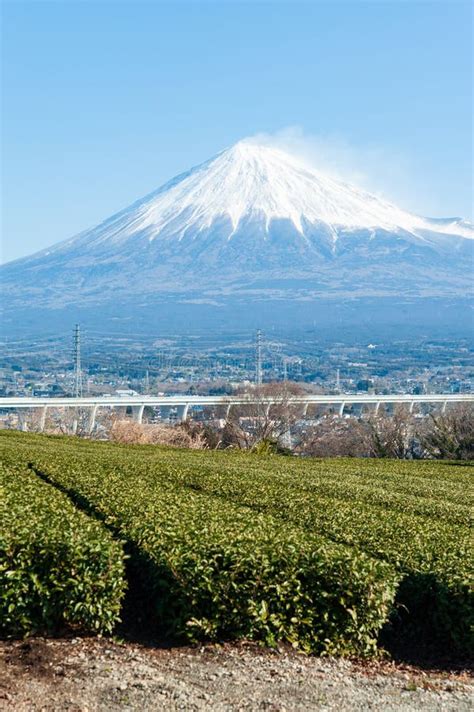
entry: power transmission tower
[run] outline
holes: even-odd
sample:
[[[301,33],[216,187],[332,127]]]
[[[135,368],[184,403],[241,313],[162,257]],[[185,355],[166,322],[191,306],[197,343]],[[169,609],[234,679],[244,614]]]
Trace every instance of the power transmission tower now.
[[[73,346],[74,368],[74,397],[82,397],[83,391],[82,382],[81,359],[81,347],[80,326],[76,324],[73,334]]]
[[[258,328],[256,336],[256,360],[255,367],[256,385],[259,386],[262,384],[262,332]]]

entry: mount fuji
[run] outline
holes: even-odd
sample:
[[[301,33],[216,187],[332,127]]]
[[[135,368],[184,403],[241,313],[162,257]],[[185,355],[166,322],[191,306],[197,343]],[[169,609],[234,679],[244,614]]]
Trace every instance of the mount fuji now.
[[[364,305],[383,322],[388,310],[397,311],[394,305],[418,300],[447,305],[464,299],[471,291],[474,227],[460,218],[433,219],[412,214],[379,197],[332,178],[282,150],[245,139],[202,164],[174,178],[162,187],[91,229],[29,257],[2,266],[1,271],[7,325],[42,314],[49,318],[103,318],[180,326],[187,329],[211,323],[243,326],[279,314],[280,319],[305,323],[314,322],[324,303],[337,310],[352,305],[348,319],[371,319]]]

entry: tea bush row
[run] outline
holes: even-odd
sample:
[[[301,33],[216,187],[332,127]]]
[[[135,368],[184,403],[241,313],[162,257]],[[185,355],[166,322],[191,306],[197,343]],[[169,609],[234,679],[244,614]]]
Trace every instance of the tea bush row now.
[[[371,555],[391,563],[403,574],[404,581],[397,599],[405,611],[404,621],[415,635],[423,634],[431,639],[460,650],[473,649],[474,612],[472,550],[472,532],[469,527],[451,523],[447,512],[446,521],[373,506],[354,497],[352,501],[326,497],[310,489],[289,488],[287,483],[277,483],[271,479],[265,482],[263,477],[241,475],[238,481],[225,477],[196,476],[187,478],[187,485],[247,506],[261,512],[269,512],[310,531],[322,533],[332,540],[350,545]]]
[[[138,457],[146,448],[135,451],[110,447],[85,449],[81,458],[82,466],[90,459],[95,468],[103,469],[104,479],[112,466],[123,482],[147,481],[147,486],[157,487],[169,482],[271,515],[340,543],[346,544],[392,564],[402,573],[403,581],[397,597],[405,630],[437,640],[440,644],[462,649],[472,645],[473,603],[472,590],[473,574],[470,555],[472,538],[469,527],[452,522],[452,503],[447,506],[442,520],[443,504],[436,503],[436,516],[429,516],[430,499],[415,498],[426,504],[425,515],[419,516],[410,511],[411,502],[408,497],[407,512],[400,506],[391,509],[386,501],[380,506],[379,494],[383,496],[383,481],[372,491],[375,502],[369,502],[370,492],[364,484],[363,498],[358,498],[355,486],[351,486],[351,498],[346,495],[344,475],[332,480],[325,475],[316,486],[313,479],[293,476],[288,458],[271,458],[270,465],[267,459],[249,456],[237,458],[221,456],[217,468],[213,453],[200,453],[198,458],[188,452],[156,449],[146,457]],[[352,466],[359,470],[364,464],[356,460]],[[464,521],[464,509],[461,505],[459,521]],[[333,495],[326,496],[325,487]],[[410,463],[415,469],[418,463]]]
[[[468,508],[464,503],[469,493],[469,469],[443,463],[417,463],[381,462],[354,460],[306,461],[277,457],[265,458],[240,454],[181,451],[151,447],[131,447],[64,439],[50,438],[26,438],[20,435],[18,442],[27,451],[34,440],[33,452],[39,465],[48,467],[51,452],[55,451],[56,465],[62,460],[73,466],[78,478],[81,470],[94,469],[94,477],[104,482],[113,475],[129,490],[145,487],[149,491],[179,486],[195,497],[197,492],[221,502],[231,502],[277,519],[276,528],[286,524],[334,541],[388,562],[398,570],[402,579],[397,598],[397,609],[404,622],[403,631],[434,638],[443,645],[465,649],[472,644],[473,603],[472,596],[473,573],[470,558],[471,533],[468,527]],[[437,470],[448,473],[438,480]],[[415,490],[416,494],[404,493],[404,488]]]
[[[406,512],[370,502],[358,499],[356,493],[351,499],[327,496],[304,480],[297,484],[285,475],[286,458],[274,458],[272,473],[261,472],[254,466],[249,470],[243,466],[234,470],[210,471],[203,468],[177,468],[172,452],[157,453],[155,463],[140,464],[133,468],[130,463],[122,470],[131,476],[156,481],[167,477],[181,484],[280,518],[314,533],[319,533],[336,542],[347,544],[394,565],[404,575],[398,598],[406,630],[411,629],[412,635],[423,635],[440,644],[463,650],[473,647],[474,611],[472,549],[472,531],[469,526],[453,522],[447,506],[445,518],[441,519],[439,509],[436,517],[411,513],[409,503]],[[339,488],[344,489],[343,479]],[[332,481],[328,487],[333,491]]]
[[[172,449],[171,456],[176,467],[185,472],[189,470],[224,471],[230,475],[239,475],[243,467],[249,474],[253,471],[281,477],[299,484],[326,487],[328,495],[331,485],[336,485],[337,498],[352,498],[360,492],[363,498],[364,492],[379,494],[382,507],[386,503],[402,509],[442,517],[447,513],[465,521],[474,504],[474,494],[472,488],[472,475],[474,468],[453,463],[418,461],[411,462],[368,459],[340,459],[286,458],[283,466],[280,460],[273,457],[258,457],[233,451],[216,451],[209,458],[209,452]],[[154,461],[158,451],[163,458],[168,450],[154,446],[122,446],[65,438],[64,447],[71,447],[76,455],[80,452],[89,452],[98,456],[106,456],[119,464]]]
[[[20,465],[1,463],[0,471],[0,635],[22,635],[37,632],[56,632],[65,627],[72,627],[91,632],[111,632],[118,620],[125,587],[123,549],[102,526],[77,510],[66,497],[40,480]]]
[[[90,510],[127,541],[133,573],[147,597],[148,627],[159,633],[182,637],[190,640],[242,638],[260,640],[271,645],[282,640],[311,653],[371,655],[376,651],[378,634],[392,609],[398,576],[390,566],[346,547],[338,545],[269,516],[170,483],[154,482],[110,468],[52,456],[46,461],[32,463],[53,482],[66,489],[73,500]]]

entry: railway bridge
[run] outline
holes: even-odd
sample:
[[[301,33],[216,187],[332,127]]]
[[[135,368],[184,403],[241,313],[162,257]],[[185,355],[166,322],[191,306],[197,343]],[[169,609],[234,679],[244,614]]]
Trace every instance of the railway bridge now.
[[[411,413],[416,406],[425,404],[434,405],[444,412],[450,404],[470,403],[474,404],[474,394],[430,394],[416,395],[394,394],[390,395],[366,394],[343,394],[331,395],[309,394],[289,396],[259,396],[251,394],[220,396],[179,395],[159,396],[144,395],[135,396],[51,397],[0,397],[0,412],[38,410],[40,414],[39,423],[39,430],[44,431],[48,409],[75,409],[75,413],[88,411],[87,430],[91,434],[95,427],[97,414],[99,409],[131,408],[132,418],[141,424],[145,407],[160,408],[160,414],[174,412],[183,422],[192,416],[192,411],[197,409],[222,407],[227,417],[234,406],[266,408],[268,414],[272,406],[285,404],[292,407],[301,407],[302,417],[306,417],[311,406],[335,407],[338,415],[342,417],[347,406],[357,405],[372,406],[374,414],[378,412],[381,406],[405,405]]]

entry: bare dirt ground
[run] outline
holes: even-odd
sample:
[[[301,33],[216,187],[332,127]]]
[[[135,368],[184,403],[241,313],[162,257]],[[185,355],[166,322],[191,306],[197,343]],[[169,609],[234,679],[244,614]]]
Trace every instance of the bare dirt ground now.
[[[96,712],[176,710],[211,710],[215,711],[252,710],[280,711],[307,710],[385,710],[473,711],[474,707],[474,679],[465,671],[450,673],[387,663],[366,663],[306,657],[290,650],[271,651],[251,645],[208,645],[200,647],[149,648],[135,644],[94,638],[47,639],[36,637],[27,641],[0,642],[0,710],[11,712],[41,711]]]

